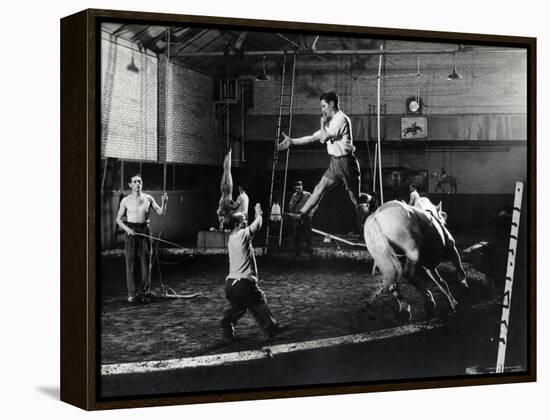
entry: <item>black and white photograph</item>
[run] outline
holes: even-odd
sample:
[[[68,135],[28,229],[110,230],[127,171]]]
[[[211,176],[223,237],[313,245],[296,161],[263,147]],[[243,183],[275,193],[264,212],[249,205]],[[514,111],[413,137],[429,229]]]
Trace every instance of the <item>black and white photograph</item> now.
[[[217,393],[469,378],[530,373],[530,294],[534,279],[529,277],[529,157],[528,48],[509,42],[382,36],[376,33],[228,25],[105,19],[98,30],[99,96],[98,228],[97,301],[98,397],[105,400],[196,393]]]
[[[543,2],[420,1],[362,2],[277,1],[63,0],[57,2],[23,0],[5,3],[2,36],[2,221],[2,417],[8,419],[183,419],[264,420],[308,419],[509,420],[544,418],[550,389],[549,338],[550,265],[546,263],[550,221],[545,215],[550,199],[545,163],[549,155],[550,29]]]

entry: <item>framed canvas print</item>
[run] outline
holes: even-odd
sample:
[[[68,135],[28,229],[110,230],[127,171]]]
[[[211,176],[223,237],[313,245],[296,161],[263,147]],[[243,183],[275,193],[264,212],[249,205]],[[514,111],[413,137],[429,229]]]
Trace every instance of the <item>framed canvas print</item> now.
[[[401,117],[401,139],[424,139],[428,137],[428,126],[426,117]]]
[[[61,400],[86,409],[98,409],[532,381],[536,380],[535,329],[535,96],[536,40],[529,38],[116,11],[88,10],[61,19],[61,180],[63,188],[61,223]]]

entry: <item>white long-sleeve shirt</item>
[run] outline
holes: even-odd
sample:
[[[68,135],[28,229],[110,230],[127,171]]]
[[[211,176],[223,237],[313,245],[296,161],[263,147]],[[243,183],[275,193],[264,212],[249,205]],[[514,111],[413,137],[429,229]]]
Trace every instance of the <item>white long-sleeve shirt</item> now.
[[[348,155],[354,152],[356,148],[353,144],[353,140],[351,122],[348,116],[339,110],[330,120],[324,129],[332,138],[326,141],[327,151],[329,155],[338,157]],[[321,138],[321,134],[322,130],[319,130],[313,134],[316,137]]]

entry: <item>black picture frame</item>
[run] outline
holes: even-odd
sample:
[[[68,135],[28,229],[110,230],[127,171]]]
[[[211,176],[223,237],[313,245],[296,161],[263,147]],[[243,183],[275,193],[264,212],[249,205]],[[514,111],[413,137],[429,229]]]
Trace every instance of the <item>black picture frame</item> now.
[[[536,380],[536,152],[536,38],[348,26],[323,24],[256,20],[124,11],[89,9],[61,19],[61,184],[63,191],[61,202],[61,400],[87,410],[230,401],[418,389],[525,382],[531,382]],[[117,398],[102,398],[99,391],[100,371],[98,352],[98,335],[99,321],[97,284],[99,219],[98,209],[100,160],[99,152],[101,119],[99,114],[100,88],[99,62],[100,58],[99,24],[110,21],[131,23],[212,25],[221,28],[237,27],[263,30],[314,31],[321,33],[362,35],[377,38],[385,37],[405,40],[465,43],[525,48],[527,52],[527,96],[528,100],[527,135],[528,172],[526,191],[528,210],[526,221],[528,225],[528,297],[529,301],[527,327],[528,367],[520,372],[478,375],[471,377],[446,377],[396,381],[373,381],[366,383],[321,384],[263,389],[234,390],[164,394],[143,396],[129,395]]]

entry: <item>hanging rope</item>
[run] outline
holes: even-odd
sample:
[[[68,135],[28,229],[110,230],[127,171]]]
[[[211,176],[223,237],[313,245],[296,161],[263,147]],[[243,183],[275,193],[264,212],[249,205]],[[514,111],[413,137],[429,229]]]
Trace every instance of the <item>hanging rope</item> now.
[[[142,297],[147,300],[157,298],[168,298],[189,299],[197,297],[207,297],[200,293],[182,294],[178,294],[171,288],[165,285],[163,281],[160,265],[159,252],[159,245],[161,242],[178,248],[185,249],[184,247],[175,243],[161,239],[163,233],[164,219],[167,209],[167,202],[163,202],[163,212],[160,218],[160,228],[157,237],[136,232],[135,235],[147,238],[150,242],[150,247],[148,285],[147,289]],[[165,71],[165,110],[164,114],[165,137],[166,143],[168,139],[168,104],[170,51],[170,38],[171,32],[170,27],[166,27],[167,41],[167,49]],[[152,290],[152,283],[151,278],[153,263],[156,262],[160,286],[160,293],[154,293]],[[163,182],[163,197],[166,192],[167,164],[165,155],[164,159]]]
[[[384,204],[383,189],[382,173],[381,152],[380,126],[380,99],[381,95],[380,91],[381,87],[381,68],[382,64],[383,54],[380,54],[379,61],[378,71],[377,92],[377,142],[378,164],[379,177],[380,189],[380,204]],[[383,44],[381,44],[380,49],[382,52],[383,48]]]
[[[417,56],[417,83],[416,96],[416,100],[419,105],[420,105],[420,75],[419,60],[419,56]]]
[[[145,158],[148,159],[148,145],[149,147],[148,140],[148,61],[147,52],[148,51],[144,50],[145,58],[145,68],[144,72],[145,84],[145,111],[142,116],[145,120]]]

